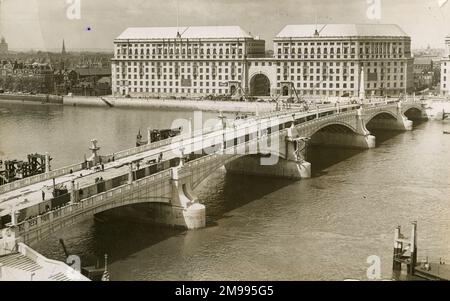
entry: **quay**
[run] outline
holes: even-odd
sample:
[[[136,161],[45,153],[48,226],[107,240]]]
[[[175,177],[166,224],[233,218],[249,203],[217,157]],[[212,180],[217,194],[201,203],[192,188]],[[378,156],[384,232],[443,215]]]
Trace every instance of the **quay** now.
[[[20,241],[31,245],[47,237],[52,233],[75,224],[96,214],[114,208],[140,203],[147,203],[150,217],[155,223],[193,229],[205,227],[206,223],[205,207],[195,195],[194,190],[199,184],[220,167],[225,166],[227,172],[301,180],[311,176],[311,164],[305,160],[306,144],[365,149],[375,148],[375,138],[367,128],[403,131],[413,130],[413,120],[424,118],[422,103],[412,101],[386,100],[379,102],[337,105],[305,111],[298,108],[282,110],[242,119],[230,121],[220,115],[216,125],[210,128],[192,132],[189,125],[183,127],[187,131],[175,137],[107,155],[100,155],[100,148],[95,139],[91,141],[92,156],[81,163],[37,175],[0,186],[0,213],[2,223],[0,233],[0,255],[11,249]]]
[[[261,112],[267,112],[274,111],[276,107],[276,103],[267,101],[263,102],[224,101],[203,100],[195,99],[166,99],[162,98],[158,99],[154,98],[136,98],[114,97],[109,96],[97,97],[69,96],[63,96],[63,104],[66,106],[80,106],[103,107],[126,108],[139,108],[148,109],[171,110],[187,110],[208,111],[239,112],[245,113],[258,111]]]
[[[4,93],[0,93],[0,102],[3,101],[22,101],[39,103],[46,104],[63,104],[63,98],[62,96],[46,94],[32,94]]]

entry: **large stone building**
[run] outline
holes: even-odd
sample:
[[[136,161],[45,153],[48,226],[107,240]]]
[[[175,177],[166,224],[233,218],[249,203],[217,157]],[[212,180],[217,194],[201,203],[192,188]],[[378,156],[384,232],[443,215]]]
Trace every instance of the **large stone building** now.
[[[448,35],[445,40],[446,47],[445,50],[445,55],[442,59],[441,64],[441,94],[446,96],[450,96],[450,35]]]
[[[153,96],[200,96],[214,94],[235,94],[242,83],[246,81],[245,74],[246,59],[250,57],[263,57],[265,48],[264,41],[253,37],[237,26],[220,26],[216,27],[195,27],[135,28],[129,28],[115,40],[115,55],[112,61],[112,77],[113,91],[114,95]]]
[[[327,25],[287,25],[274,39],[274,51],[272,57],[265,57],[265,45],[264,41],[252,36],[237,26],[166,28],[128,28],[115,41],[115,55],[112,61],[112,83],[114,95],[148,96],[179,96],[191,97],[211,95],[232,95],[277,96],[290,97],[296,94],[322,96],[358,96],[360,75],[364,73],[366,94],[383,95],[396,95],[413,90],[413,62],[410,48],[411,40],[397,25],[381,25],[329,24]]]

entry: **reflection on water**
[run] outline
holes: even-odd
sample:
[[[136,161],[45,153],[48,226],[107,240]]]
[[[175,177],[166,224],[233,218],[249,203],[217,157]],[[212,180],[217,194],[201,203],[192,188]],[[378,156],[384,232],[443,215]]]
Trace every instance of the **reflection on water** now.
[[[391,278],[393,234],[395,227],[400,224],[408,232],[410,220],[418,220],[419,257],[450,258],[450,169],[448,165],[450,158],[450,138],[442,133],[450,124],[428,122],[420,125],[412,132],[376,132],[377,148],[365,151],[318,148],[311,148],[307,156],[313,167],[313,178],[296,182],[285,180],[229,175],[222,168],[209,177],[195,192],[207,208],[207,228],[195,231],[176,230],[125,220],[87,221],[58,233],[35,246],[37,250],[52,258],[63,259],[64,255],[57,238],[64,238],[70,253],[81,255],[88,260],[107,253],[110,259],[110,272],[112,280],[320,280],[365,279],[368,266],[366,260],[369,255],[380,255],[383,278]],[[173,112],[164,113],[134,110],[113,110],[93,108],[34,108],[20,106],[9,108],[14,114],[0,118],[0,149],[9,154],[28,153],[30,144],[37,149],[48,149],[61,164],[69,163],[86,149],[87,142],[94,133],[106,149],[122,148],[133,145],[136,128],[150,125],[161,126],[176,116],[191,113]],[[13,137],[19,137],[24,141],[16,142]]]

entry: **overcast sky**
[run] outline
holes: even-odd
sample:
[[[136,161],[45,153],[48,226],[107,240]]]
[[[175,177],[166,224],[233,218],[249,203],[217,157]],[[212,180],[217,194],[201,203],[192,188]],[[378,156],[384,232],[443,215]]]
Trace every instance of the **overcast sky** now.
[[[394,23],[400,25],[405,32],[411,36],[414,49],[427,46],[443,48],[444,38],[450,31],[450,0],[440,7],[438,3],[446,0],[381,0],[381,19],[377,20],[369,19],[367,15],[368,3],[376,0],[218,0],[179,0],[180,25],[238,25],[255,35],[259,35],[266,40],[266,48],[272,48],[272,38],[287,24],[320,23]],[[64,37],[67,49],[112,49],[112,40],[128,26],[176,26],[177,18],[177,0],[81,0],[81,19],[71,21],[66,14],[70,2],[76,0],[1,0],[0,33],[6,37],[11,49],[41,49],[52,50],[60,48]]]

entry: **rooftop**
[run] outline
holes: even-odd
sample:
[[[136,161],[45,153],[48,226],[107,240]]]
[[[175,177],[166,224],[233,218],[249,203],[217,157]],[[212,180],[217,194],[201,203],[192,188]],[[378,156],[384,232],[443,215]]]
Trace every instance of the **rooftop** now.
[[[111,75],[111,68],[75,68],[75,73],[76,71],[79,75],[80,76],[100,76]]]
[[[189,27],[131,27],[126,29],[116,40],[138,39],[173,39],[177,38],[177,33],[181,34],[181,38],[188,39],[216,39],[239,38],[251,38],[253,37],[239,26],[191,26]]]
[[[431,57],[415,57],[414,60],[414,64],[417,65],[431,65],[432,61],[433,58]]]
[[[314,37],[316,30],[319,32],[319,37],[359,37],[363,36],[372,37],[409,37],[398,25],[392,24],[316,24],[303,24],[301,25],[287,25],[278,33],[277,38],[305,37],[309,38]]]

